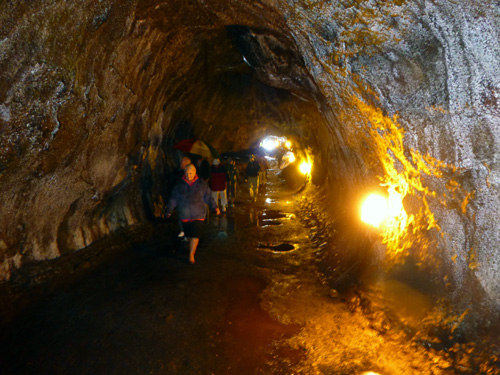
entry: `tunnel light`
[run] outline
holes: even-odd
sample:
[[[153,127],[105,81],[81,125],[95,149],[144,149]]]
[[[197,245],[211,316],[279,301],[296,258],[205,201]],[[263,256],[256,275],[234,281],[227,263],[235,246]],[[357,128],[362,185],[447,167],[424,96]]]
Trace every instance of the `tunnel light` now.
[[[390,188],[389,197],[387,198],[377,194],[370,194],[363,203],[361,211],[361,220],[373,226],[379,228],[385,221],[385,225],[393,227],[398,226],[402,229],[406,226],[407,216],[402,201],[402,196]]]
[[[284,156],[283,158],[289,161],[288,162],[288,163],[292,163],[296,160],[295,156],[293,152],[287,152]]]
[[[312,167],[311,163],[305,161],[301,163],[299,167],[300,172],[305,175],[310,174]]]
[[[262,147],[269,151],[271,151],[278,147],[276,146],[278,145],[279,147],[279,141],[275,139],[271,138],[265,138],[261,143]]]
[[[285,147],[288,149],[292,148],[291,147],[291,142],[287,140],[285,143]]]
[[[374,194],[370,194],[365,200],[362,206],[361,213],[361,220],[366,223],[378,228],[383,221],[387,218],[388,214],[388,200],[384,197],[380,195]]]

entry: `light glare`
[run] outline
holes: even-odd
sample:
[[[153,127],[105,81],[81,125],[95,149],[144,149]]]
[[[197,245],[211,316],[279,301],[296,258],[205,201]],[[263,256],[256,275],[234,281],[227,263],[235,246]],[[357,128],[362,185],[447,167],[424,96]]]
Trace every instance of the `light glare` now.
[[[300,172],[305,175],[310,173],[312,168],[312,164],[305,161],[301,163],[299,167]]]
[[[293,152],[287,152],[284,157],[285,158],[287,159],[289,163],[293,163],[295,160],[295,154],[294,156]]]
[[[262,147],[269,151],[274,150],[276,147],[276,141],[270,138],[267,138],[262,141]]]
[[[379,227],[382,222],[387,218],[388,214],[388,203],[387,199],[379,195],[375,194],[370,194],[363,203],[361,211],[361,219],[362,221],[375,227]]]

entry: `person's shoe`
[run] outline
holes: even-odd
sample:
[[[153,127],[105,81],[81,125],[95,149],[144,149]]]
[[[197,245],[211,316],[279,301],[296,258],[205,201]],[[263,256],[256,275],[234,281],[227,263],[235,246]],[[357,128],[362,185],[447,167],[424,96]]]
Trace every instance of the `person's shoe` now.
[[[195,259],[194,258],[190,258],[189,260],[190,264],[195,264]]]
[[[185,235],[185,234],[182,230],[178,235],[178,237],[184,237]]]

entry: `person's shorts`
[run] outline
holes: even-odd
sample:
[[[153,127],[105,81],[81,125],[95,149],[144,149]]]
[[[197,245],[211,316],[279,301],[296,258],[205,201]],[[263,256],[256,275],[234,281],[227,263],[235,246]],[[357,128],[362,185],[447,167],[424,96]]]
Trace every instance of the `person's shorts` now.
[[[204,221],[200,220],[193,220],[195,221],[182,222],[183,229],[185,234],[185,237],[190,238],[200,238],[200,237],[202,233],[203,225]]]

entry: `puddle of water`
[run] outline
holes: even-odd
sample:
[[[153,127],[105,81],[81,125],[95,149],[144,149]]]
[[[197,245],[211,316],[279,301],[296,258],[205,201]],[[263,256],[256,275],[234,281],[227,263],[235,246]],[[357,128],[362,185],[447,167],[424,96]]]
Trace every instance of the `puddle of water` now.
[[[291,251],[295,249],[295,246],[291,244],[283,243],[278,245],[272,244],[263,244],[259,243],[256,248],[263,249],[268,249],[275,252],[287,252]]]
[[[228,374],[246,374],[255,373],[256,366],[268,362],[275,353],[272,353],[273,341],[290,337],[299,332],[300,326],[296,325],[285,325],[270,318],[269,314],[261,308],[260,294],[267,285],[264,281],[252,276],[239,275],[227,278],[220,283],[227,304],[226,311],[226,325],[223,331],[223,343],[227,360]],[[289,361],[295,363],[299,363],[302,353],[291,349],[281,351],[280,355],[286,356]]]
[[[263,219],[261,225],[261,227],[274,226],[278,226],[283,225],[283,223],[279,221],[272,219]]]
[[[296,215],[289,213],[282,213],[281,211],[275,210],[264,210],[262,214],[262,216],[266,218],[267,219],[290,219],[294,217]]]
[[[282,221],[279,220],[286,219],[290,219],[294,217],[296,215],[289,213],[283,213],[277,210],[264,210],[260,216],[261,220],[261,227],[265,227],[273,225],[283,225]]]

